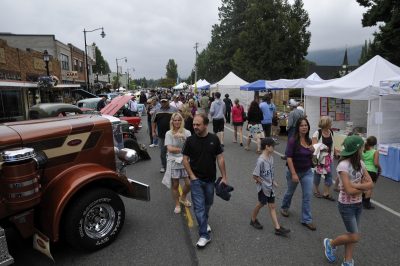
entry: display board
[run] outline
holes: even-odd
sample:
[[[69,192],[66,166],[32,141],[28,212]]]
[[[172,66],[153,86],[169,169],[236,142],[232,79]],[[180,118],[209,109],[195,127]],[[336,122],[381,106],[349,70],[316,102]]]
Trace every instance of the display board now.
[[[329,116],[331,117],[333,121],[349,121],[350,119],[350,100],[341,99],[325,97],[321,97],[320,100],[320,116]]]

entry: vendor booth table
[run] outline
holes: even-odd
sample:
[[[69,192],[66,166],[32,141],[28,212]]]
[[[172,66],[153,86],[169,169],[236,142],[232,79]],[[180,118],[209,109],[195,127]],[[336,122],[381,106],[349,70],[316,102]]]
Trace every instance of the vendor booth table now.
[[[380,147],[379,161],[382,168],[382,171],[381,175],[382,175],[396,181],[400,181],[400,143],[394,143],[396,144],[381,145]],[[381,146],[385,146],[384,151],[382,151],[382,147]]]

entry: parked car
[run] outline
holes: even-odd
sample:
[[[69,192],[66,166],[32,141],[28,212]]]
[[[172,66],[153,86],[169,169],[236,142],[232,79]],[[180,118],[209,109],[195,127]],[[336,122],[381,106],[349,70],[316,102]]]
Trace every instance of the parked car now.
[[[105,96],[107,100],[111,100],[110,101],[117,97],[117,96],[121,96],[120,95],[119,93],[106,93],[102,94],[98,94],[97,96],[101,98],[101,97]]]
[[[97,106],[98,102],[103,98],[99,97],[94,97],[96,98],[88,98],[80,100],[77,102],[77,106],[80,108],[87,108],[95,110],[97,109]]]
[[[29,119],[38,119],[52,117],[61,117],[79,114],[83,113],[81,109],[77,106],[71,104],[59,103],[41,103],[43,104],[39,104],[32,106],[29,110]]]
[[[137,116],[125,116],[123,110],[127,108],[124,106],[128,103],[131,98],[131,96],[127,95],[122,95],[124,96],[119,96],[115,98],[100,111],[102,115],[103,114],[110,115],[118,117],[119,119],[127,121],[130,125],[134,126],[136,132],[142,128],[141,117]]]

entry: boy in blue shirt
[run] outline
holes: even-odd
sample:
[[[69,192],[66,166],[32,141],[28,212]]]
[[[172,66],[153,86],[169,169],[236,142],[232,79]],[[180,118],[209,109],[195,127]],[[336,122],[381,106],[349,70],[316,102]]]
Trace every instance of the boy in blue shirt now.
[[[275,235],[285,236],[291,231],[279,225],[277,218],[275,207],[275,198],[274,187],[278,186],[274,180],[274,165],[273,158],[272,154],[274,150],[274,145],[280,144],[270,137],[267,137],[261,140],[261,147],[262,153],[257,160],[256,166],[253,172],[253,177],[256,183],[258,195],[258,202],[254,210],[253,209],[250,225],[257,229],[263,229],[263,226],[258,222],[257,216],[259,212],[262,207],[268,204],[269,211],[270,213],[275,230]]]

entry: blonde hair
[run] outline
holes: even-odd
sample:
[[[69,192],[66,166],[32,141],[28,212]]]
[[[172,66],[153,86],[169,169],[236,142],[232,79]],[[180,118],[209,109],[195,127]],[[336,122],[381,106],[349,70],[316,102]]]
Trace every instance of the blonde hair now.
[[[174,135],[174,133],[173,120],[177,117],[181,120],[181,124],[180,127],[176,133],[182,133],[183,135],[184,131],[184,120],[181,114],[180,114],[176,112],[172,114],[170,121],[170,129]]]
[[[318,122],[318,127],[322,129],[331,127],[332,125],[332,118],[328,116],[322,116],[320,119],[319,124]]]
[[[192,114],[190,109],[189,108],[188,104],[183,104],[185,105],[182,105],[180,109],[181,113],[180,113],[184,119],[185,120],[190,117],[192,117]]]

